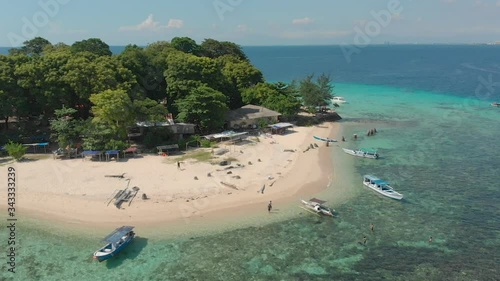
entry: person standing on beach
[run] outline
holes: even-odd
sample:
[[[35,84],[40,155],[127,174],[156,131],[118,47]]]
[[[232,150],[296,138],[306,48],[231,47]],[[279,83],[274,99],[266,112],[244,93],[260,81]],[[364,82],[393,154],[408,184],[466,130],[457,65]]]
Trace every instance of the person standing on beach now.
[[[268,205],[268,212],[270,213],[272,209],[272,201],[270,201]]]
[[[180,163],[181,162],[177,161],[177,168],[180,169]]]

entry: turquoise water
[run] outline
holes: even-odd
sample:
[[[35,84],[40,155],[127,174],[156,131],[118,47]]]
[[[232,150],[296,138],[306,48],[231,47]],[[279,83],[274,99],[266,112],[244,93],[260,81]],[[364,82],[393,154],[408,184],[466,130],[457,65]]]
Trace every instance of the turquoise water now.
[[[337,109],[343,117],[344,133],[348,141],[339,145],[345,147],[365,147],[378,149],[382,160],[351,159],[347,154],[336,154],[336,163],[355,163],[351,170],[355,179],[349,186],[355,195],[345,202],[334,207],[338,212],[338,218],[326,219],[298,212],[296,218],[259,227],[251,227],[203,236],[178,238],[139,237],[120,256],[101,264],[91,261],[91,252],[100,246],[98,235],[91,230],[74,234],[25,224],[17,231],[20,245],[16,276],[6,273],[6,263],[1,265],[0,280],[498,280],[500,239],[499,184],[500,151],[497,146],[500,135],[500,110],[482,101],[449,95],[379,86],[344,84],[337,84],[336,92],[350,102]],[[382,197],[361,186],[361,176],[367,173],[374,174],[392,183],[406,198],[401,202]],[[363,135],[370,128],[377,128],[377,135],[370,137]],[[355,133],[360,136],[356,142],[349,138]],[[368,239],[366,245],[359,244],[365,235]],[[372,222],[376,230],[371,232],[369,227]],[[430,236],[434,237],[432,243],[427,242]]]

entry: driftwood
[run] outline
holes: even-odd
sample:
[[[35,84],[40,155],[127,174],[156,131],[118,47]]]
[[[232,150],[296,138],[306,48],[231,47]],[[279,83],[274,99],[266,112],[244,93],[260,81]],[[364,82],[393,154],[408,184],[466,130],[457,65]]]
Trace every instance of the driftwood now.
[[[120,175],[105,175],[105,177],[121,178],[124,178],[124,175],[127,173],[124,173]]]
[[[235,185],[231,184],[221,181],[220,183],[224,185],[225,186],[232,188],[236,190],[238,190],[238,189]]]

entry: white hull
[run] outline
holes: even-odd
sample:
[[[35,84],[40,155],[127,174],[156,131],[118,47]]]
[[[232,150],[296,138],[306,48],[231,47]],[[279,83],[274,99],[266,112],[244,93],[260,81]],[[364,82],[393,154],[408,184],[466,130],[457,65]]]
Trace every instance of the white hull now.
[[[368,179],[366,175],[362,183],[366,186],[380,194],[393,199],[400,200],[403,198],[403,195],[394,190],[390,185],[370,175]]]
[[[347,101],[341,97],[337,97],[337,98],[334,97],[331,101],[334,103],[342,104],[347,103]]]
[[[378,158],[378,154],[376,152],[375,154],[369,153],[364,152],[360,150],[355,150],[344,148],[342,148],[345,153],[355,156],[365,158],[373,159],[377,159]]]
[[[306,200],[301,200],[301,201],[305,208],[306,208],[318,214],[321,214],[329,216],[333,216],[333,210],[326,207],[317,203],[313,202],[305,201]]]

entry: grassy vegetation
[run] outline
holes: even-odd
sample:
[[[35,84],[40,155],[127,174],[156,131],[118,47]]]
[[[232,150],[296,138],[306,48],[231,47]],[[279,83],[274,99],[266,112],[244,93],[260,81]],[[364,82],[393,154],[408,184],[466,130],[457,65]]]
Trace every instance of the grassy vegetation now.
[[[170,162],[184,161],[189,159],[193,159],[198,161],[199,162],[208,162],[212,159],[212,155],[210,151],[196,150],[197,151],[188,152],[184,155],[177,158],[170,158],[169,161]]]

